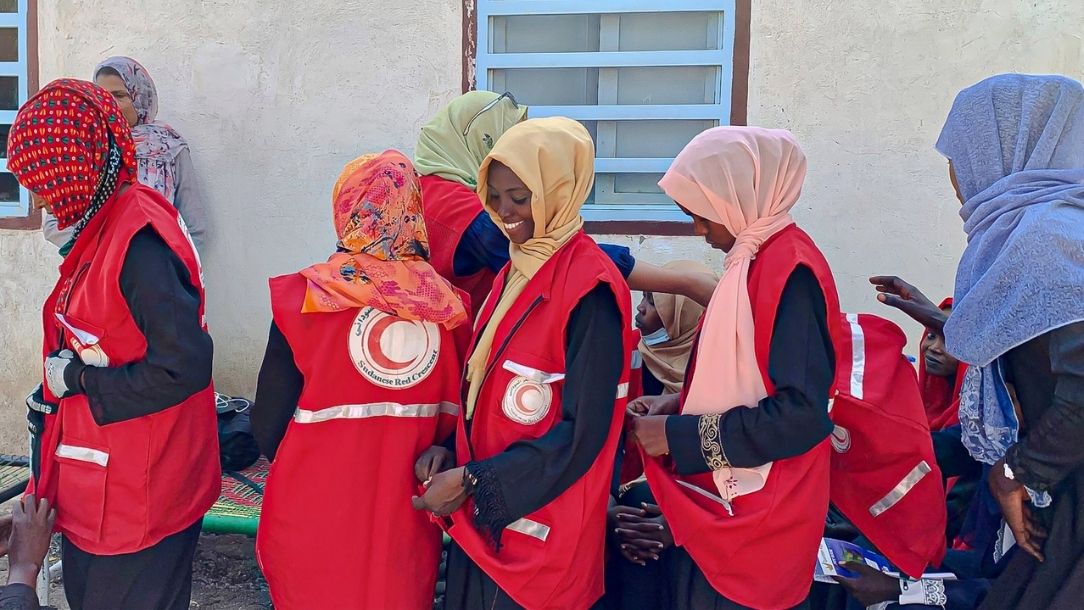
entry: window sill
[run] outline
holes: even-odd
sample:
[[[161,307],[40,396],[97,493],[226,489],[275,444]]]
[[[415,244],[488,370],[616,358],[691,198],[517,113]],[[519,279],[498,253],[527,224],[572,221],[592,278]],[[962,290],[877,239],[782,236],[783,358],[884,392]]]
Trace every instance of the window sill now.
[[[29,216],[21,217],[16,217],[0,218],[0,229],[5,230],[40,230],[42,221],[41,214],[34,210]]]

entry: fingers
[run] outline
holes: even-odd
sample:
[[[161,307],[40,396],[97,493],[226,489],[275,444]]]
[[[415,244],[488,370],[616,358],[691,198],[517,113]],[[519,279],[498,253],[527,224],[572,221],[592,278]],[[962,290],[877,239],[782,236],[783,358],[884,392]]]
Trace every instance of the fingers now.
[[[1025,520],[1024,525],[1029,537],[1038,543],[1044,541],[1048,538],[1047,532],[1040,526],[1030,520]]]
[[[662,511],[658,505],[644,502],[640,504],[643,508],[645,513],[648,514],[657,516],[662,515]]]
[[[416,496],[412,496],[411,501],[412,506],[416,510],[429,510],[423,498]]]
[[[1046,561],[1037,542],[1032,538],[1025,525],[1024,508],[1021,502],[1016,501],[1002,502],[1002,510],[1004,519],[1016,539],[1017,545],[1025,552],[1041,562]]]
[[[631,530],[624,528],[617,528],[616,531],[624,544],[628,544],[636,548],[647,550],[662,550],[666,545],[659,539],[653,536],[651,533]],[[657,535],[658,530],[654,531]]]
[[[896,282],[900,281],[897,276],[887,275],[883,275],[881,276],[873,276],[869,278],[869,282],[879,290],[886,290],[893,286]]]
[[[645,517],[646,513],[641,509],[633,507],[620,506],[615,508],[615,515],[618,520],[636,520]]]
[[[637,519],[629,520],[622,520],[620,527],[622,530],[644,533],[657,533],[665,530],[664,526],[654,521],[642,521]]]

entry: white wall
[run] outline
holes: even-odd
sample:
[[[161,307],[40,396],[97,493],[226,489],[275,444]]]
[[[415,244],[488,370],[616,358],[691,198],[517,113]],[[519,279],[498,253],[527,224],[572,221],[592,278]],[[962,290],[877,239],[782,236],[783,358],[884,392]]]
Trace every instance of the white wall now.
[[[420,124],[458,91],[460,79],[460,0],[416,0],[410,3],[259,0],[194,0],[156,3],[151,21],[144,2],[133,0],[80,2],[39,2],[41,82],[66,74],[88,78],[97,60],[111,54],[129,54],[141,60],[156,79],[162,98],[162,116],[190,139],[210,210],[212,231],[205,253],[210,321],[216,344],[216,380],[221,391],[251,394],[269,320],[266,277],[292,271],[327,254],[332,244],[328,199],[330,186],[344,162],[360,152],[388,147],[411,149]],[[753,11],[749,123],[789,128],[796,133],[810,158],[808,182],[796,215],[832,262],[846,310],[878,310],[864,279],[881,271],[909,277],[936,298],[950,293],[954,263],[964,243],[944,162],[931,147],[957,90],[998,71],[1057,72],[1084,79],[1084,51],[1078,31],[1084,20],[1084,3],[1074,0],[1023,3],[1012,0],[915,0],[856,10],[855,4],[818,0],[756,0]],[[52,283],[57,259],[36,234],[0,231],[0,385],[0,451],[22,451],[22,397],[36,382],[40,340],[39,306]],[[681,258],[720,259],[697,239],[603,235],[607,241],[631,244],[638,255],[657,262]]]
[[[211,233],[203,256],[208,287],[208,316],[216,346],[215,377],[222,391],[251,393],[270,321],[266,281],[269,276],[294,271],[331,253],[335,244],[330,218],[330,188],[344,164],[360,153],[393,147],[411,150],[419,128],[433,113],[461,91],[461,0],[415,0],[403,3],[354,1],[219,0],[156,2],[125,0],[62,2],[39,1],[41,82],[65,75],[89,79],[98,60],[120,53],[140,59],[154,77],[161,97],[161,117],[188,138],[210,212]],[[52,285],[59,257],[35,234],[2,231],[0,235],[0,365],[0,451],[25,451],[22,397],[37,383],[40,348],[40,306]]]

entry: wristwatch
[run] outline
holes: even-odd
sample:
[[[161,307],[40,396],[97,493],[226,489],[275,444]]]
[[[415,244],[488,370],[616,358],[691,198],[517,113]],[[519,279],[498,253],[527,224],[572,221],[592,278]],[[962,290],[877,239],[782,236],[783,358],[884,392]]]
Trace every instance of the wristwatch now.
[[[1003,470],[1005,478],[1016,481],[1013,470],[1010,467],[1006,461],[1003,465]]]

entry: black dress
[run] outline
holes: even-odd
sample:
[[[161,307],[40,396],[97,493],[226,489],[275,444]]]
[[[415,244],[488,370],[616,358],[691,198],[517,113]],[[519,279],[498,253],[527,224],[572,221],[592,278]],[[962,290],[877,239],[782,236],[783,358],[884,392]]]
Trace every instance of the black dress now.
[[[833,428],[827,409],[829,394],[834,375],[834,352],[828,328],[824,295],[813,273],[807,267],[798,267],[787,280],[776,315],[769,353],[768,374],[777,391],[753,409],[731,409],[720,419],[719,438],[731,463],[739,467],[751,467],[799,455],[811,449],[827,438]],[[663,553],[657,565],[637,566],[618,556],[611,559],[610,568],[622,572],[621,609],[626,610],[735,610],[745,607],[727,599],[712,587],[686,551],[674,546]],[[676,468],[683,473],[708,472],[707,459],[701,451],[699,416],[678,416],[667,419],[667,440]],[[642,489],[631,490],[622,497],[621,504],[636,505],[643,501],[653,502],[645,484]],[[654,585],[645,582],[654,579],[661,581]]]
[[[1042,547],[1046,562],[1040,563],[1025,553],[1017,552],[997,579],[981,608],[985,610],[1020,609],[1077,610],[1084,607],[1084,322],[1078,322],[1047,333],[1003,355],[1006,378],[1014,387],[1021,409],[1021,440],[1009,450],[1006,460],[1016,480],[1033,490],[1049,492],[1053,498],[1052,506],[1035,511],[1050,535]]]
[[[498,532],[514,521],[553,501],[588,471],[598,458],[609,432],[614,406],[614,397],[625,357],[621,317],[612,291],[607,285],[600,285],[584,297],[572,312],[566,333],[566,379],[562,394],[562,421],[547,433],[535,440],[517,442],[501,453],[489,459],[471,463],[470,470],[479,480],[474,497],[477,514],[475,521],[479,529]],[[448,552],[446,610],[507,610],[520,608],[454,542]]]

